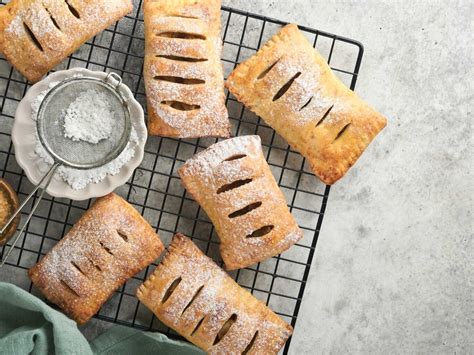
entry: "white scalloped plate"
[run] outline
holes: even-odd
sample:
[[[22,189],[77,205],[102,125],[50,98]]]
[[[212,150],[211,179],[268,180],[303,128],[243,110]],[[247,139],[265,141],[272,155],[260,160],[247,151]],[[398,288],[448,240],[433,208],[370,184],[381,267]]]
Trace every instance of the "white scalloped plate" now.
[[[80,67],[68,70],[55,72],[31,87],[19,104],[15,114],[15,118],[12,131],[12,139],[15,149],[15,157],[20,167],[24,170],[27,177],[32,184],[36,185],[47,171],[49,167],[39,156],[34,153],[36,138],[36,122],[31,118],[32,112],[32,104],[40,93],[48,89],[50,83],[64,80],[76,75],[80,75],[104,79],[108,73],[88,70]],[[46,192],[53,197],[69,198],[75,200],[83,200],[103,196],[111,192],[116,188],[126,183],[143,159],[145,145],[147,137],[147,130],[144,119],[144,115],[142,107],[135,99],[129,88],[125,85],[121,85],[121,89],[129,106],[131,120],[139,138],[139,142],[135,148],[135,153],[132,159],[120,169],[119,173],[115,175],[107,175],[104,180],[99,183],[90,183],[82,190],[74,190],[56,174]]]

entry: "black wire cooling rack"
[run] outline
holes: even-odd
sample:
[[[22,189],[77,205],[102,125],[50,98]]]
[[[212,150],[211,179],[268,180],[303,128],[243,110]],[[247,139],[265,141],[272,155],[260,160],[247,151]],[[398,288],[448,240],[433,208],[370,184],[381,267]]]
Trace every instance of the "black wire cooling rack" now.
[[[291,325],[295,327],[326,206],[330,189],[315,178],[299,154],[291,150],[281,137],[227,93],[227,104],[233,127],[233,135],[257,134],[261,136],[265,155],[275,177],[286,197],[292,212],[304,232],[304,238],[287,252],[254,266],[230,273],[238,283],[264,302]],[[170,138],[150,137],[147,143],[144,160],[127,184],[115,191],[137,208],[158,232],[166,245],[177,230],[192,237],[200,248],[222,265],[218,250],[218,242],[212,225],[207,217],[185,191],[176,172],[183,162],[216,141],[212,139],[179,140]],[[85,44],[56,69],[83,67],[93,70],[112,71],[119,74],[145,108],[145,94],[142,74],[144,43],[142,0],[135,0],[133,13]],[[26,275],[26,270],[40,260],[70,228],[90,205],[91,201],[78,202],[65,199],[45,197],[4,269],[0,271],[0,280],[12,282],[38,295]],[[16,163],[10,135],[16,107],[30,86],[21,75],[11,68],[4,58],[0,56],[0,175],[13,185],[22,200],[34,188]],[[224,47],[222,61],[226,77],[237,64],[250,56],[285,23],[280,21],[224,7],[222,13]],[[141,329],[161,331],[172,337],[178,337],[175,333],[160,323],[135,297],[135,290],[154,269],[156,263],[130,279],[103,307],[95,318]],[[363,46],[357,41],[304,27],[299,27],[330,64],[333,70],[350,88],[354,89],[363,53]],[[291,339],[286,344],[284,352],[288,352]],[[0,248],[0,256],[6,250]]]

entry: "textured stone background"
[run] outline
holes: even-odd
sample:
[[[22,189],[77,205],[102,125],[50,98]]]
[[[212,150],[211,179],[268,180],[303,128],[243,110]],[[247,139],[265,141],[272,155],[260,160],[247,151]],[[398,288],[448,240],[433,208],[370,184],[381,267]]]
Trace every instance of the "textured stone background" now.
[[[365,45],[365,52],[356,91],[389,118],[389,124],[346,177],[332,188],[312,270],[292,343],[290,354],[344,354],[348,353],[401,354],[474,354],[474,344],[471,339],[474,331],[473,272],[473,229],[472,218],[473,196],[472,168],[473,162],[472,107],[474,100],[473,1],[359,1],[337,0],[318,1],[308,0],[222,0],[225,5],[331,32],[359,40]],[[24,270],[9,268],[0,278],[27,287]],[[93,320],[82,330],[91,339],[111,324]]]
[[[291,354],[312,354],[317,353],[474,354],[473,249],[473,180],[472,173],[473,157],[472,110],[474,95],[473,1],[330,1],[270,1],[228,0],[226,5],[305,25],[359,40],[365,45],[365,53],[356,91],[389,118],[389,125],[345,178],[332,188],[310,278],[291,348]]]

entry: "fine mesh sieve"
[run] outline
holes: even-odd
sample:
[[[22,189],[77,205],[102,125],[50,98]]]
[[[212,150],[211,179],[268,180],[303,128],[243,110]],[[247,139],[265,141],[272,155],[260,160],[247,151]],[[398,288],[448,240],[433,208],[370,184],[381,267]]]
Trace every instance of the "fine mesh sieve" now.
[[[55,161],[67,166],[79,169],[89,169],[102,166],[116,158],[125,148],[130,138],[131,124],[129,112],[119,91],[107,81],[94,78],[77,77],[62,82],[53,88],[45,97],[38,112],[37,121],[38,136],[43,146]],[[106,99],[109,107],[113,110],[114,122],[114,128],[110,137],[94,144],[81,140],[74,141],[64,135],[64,128],[65,109],[77,99],[80,95],[88,90],[92,90]]]
[[[130,138],[132,127],[129,109],[121,90],[122,82],[121,77],[114,73],[110,73],[103,79],[80,76],[65,80],[59,83],[48,92],[42,101],[38,112],[36,125],[38,137],[41,144],[54,161],[53,165],[8,221],[6,225],[0,230],[0,234],[6,230],[27,203],[41,187],[42,190],[21,230],[17,235],[0,265],[2,267],[12,251],[39,204],[56,171],[59,166],[65,166],[78,169],[89,169],[101,167],[118,157],[126,147]],[[73,140],[65,136],[64,129],[64,121],[67,108],[82,94],[91,89],[105,99],[114,117],[114,126],[110,137],[101,140],[97,143],[92,143],[82,140]]]

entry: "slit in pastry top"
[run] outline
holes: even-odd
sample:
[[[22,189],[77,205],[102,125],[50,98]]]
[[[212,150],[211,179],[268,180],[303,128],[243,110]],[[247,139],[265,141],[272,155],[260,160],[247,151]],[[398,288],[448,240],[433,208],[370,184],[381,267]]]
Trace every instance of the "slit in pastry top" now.
[[[133,10],[132,0],[105,0],[83,1],[61,0],[27,0],[29,1],[16,0],[10,2],[2,7],[0,13],[0,51],[15,68],[31,82],[36,82],[89,39]]]
[[[220,240],[220,249],[222,258],[228,270],[246,267],[281,253],[289,248],[302,237],[302,233],[289,210],[284,196],[277,184],[263,155],[259,136],[241,136],[217,143],[196,155],[185,163],[178,172],[185,187],[208,215],[215,227]]]
[[[271,38],[255,55],[238,65],[226,81],[227,88],[236,98],[260,117],[287,141],[289,145],[307,159],[315,175],[327,184],[333,184],[345,174],[356,161],[374,138],[386,126],[386,118],[377,112],[342,83],[336,76],[327,63],[308,41],[296,25],[287,25]]]
[[[172,38],[177,38],[193,40],[206,40],[206,36],[199,34],[190,33],[186,32],[178,32],[170,31],[168,32],[163,32],[156,34],[157,37]]]
[[[301,72],[297,72],[285,85],[283,85],[273,98],[273,101],[275,101],[281,98],[291,87],[291,86],[294,82],[301,74]]]
[[[163,58],[171,61],[186,62],[197,63],[202,62],[206,62],[209,60],[206,58],[196,58],[183,56],[175,55],[156,55],[156,58]]]
[[[172,328],[191,342],[210,354],[245,354],[249,353],[276,354],[280,350],[291,333],[292,328],[252,295],[241,287],[209,258],[188,238],[177,233],[172,239],[166,255],[153,273],[137,290],[137,297],[147,307],[166,325]],[[161,302],[163,295],[168,293],[169,286],[176,279],[180,280],[179,286],[174,289],[173,294],[166,302]]]
[[[220,61],[222,46],[220,35],[220,1],[186,1],[164,0],[158,2],[147,0],[144,6],[145,30],[145,53],[144,72],[148,112],[148,126],[150,134],[155,135],[185,138],[212,137],[228,137],[230,133],[230,124],[225,103],[223,70]]]
[[[29,277],[49,301],[56,304],[70,317],[80,324],[87,322],[119,287],[128,279],[155,260],[164,249],[163,245],[153,229],[133,207],[117,195],[111,194],[97,199],[61,241],[34,266],[29,271]]]
[[[39,51],[44,52],[43,46],[42,46],[40,42],[36,36],[32,31],[29,26],[25,23],[23,23],[24,28],[27,35],[30,40],[35,46]]]
[[[78,19],[82,18],[78,10],[71,4],[70,0],[63,0],[65,1],[67,5],[69,10],[73,16],[74,16]]]
[[[53,24],[59,31],[63,31],[62,30],[60,26],[56,20],[52,12],[46,7],[45,8],[45,9],[48,13]]]

